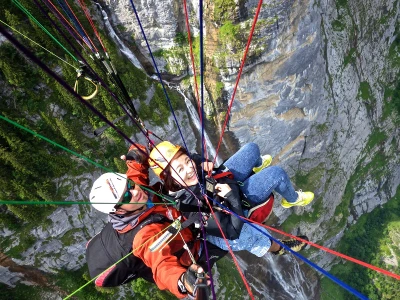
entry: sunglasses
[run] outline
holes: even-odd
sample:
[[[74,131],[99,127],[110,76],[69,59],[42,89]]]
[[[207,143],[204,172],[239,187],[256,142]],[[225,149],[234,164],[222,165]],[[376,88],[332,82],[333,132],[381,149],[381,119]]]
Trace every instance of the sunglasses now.
[[[129,191],[132,189],[134,189],[136,184],[132,180],[128,179],[127,184],[127,190],[124,194],[120,205],[128,203],[130,203],[130,202],[132,198],[132,193]]]

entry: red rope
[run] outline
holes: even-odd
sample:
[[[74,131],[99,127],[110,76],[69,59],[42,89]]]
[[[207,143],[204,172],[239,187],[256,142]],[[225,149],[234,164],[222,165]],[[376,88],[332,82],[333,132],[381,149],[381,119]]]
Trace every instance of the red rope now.
[[[92,45],[93,47],[96,51],[97,52],[99,52],[92,40],[91,40],[89,36],[82,25],[77,17],[70,6],[66,0],[65,2],[75,18],[79,24],[86,35],[88,39]]]
[[[381,273],[385,275],[389,276],[398,280],[400,280],[400,275],[396,274],[380,268],[364,262],[346,255],[341,253],[319,245],[309,241],[300,238],[271,227],[260,223],[255,222],[249,219],[243,217],[243,219],[244,219],[262,226],[268,229],[289,237],[294,238],[310,245],[314,247],[325,251],[329,253],[345,259],[347,260],[368,268]]]
[[[84,2],[84,0],[79,0],[79,3],[82,9],[92,28],[104,51],[107,52],[107,50],[101,39],[101,38],[89,13],[88,14],[88,10]]]
[[[207,196],[205,196],[205,201],[209,207],[218,227],[229,250],[228,250],[231,255],[235,265],[249,294],[250,298],[254,300],[254,295],[253,295],[249,286],[241,270],[237,260],[229,244],[227,239],[224,234],[222,229],[217,218],[216,217],[211,205],[210,204],[207,198]]]
[[[51,1],[52,0],[47,0],[47,1],[53,8],[58,14],[58,15],[62,17],[63,19],[76,34],[88,47],[90,49],[91,47],[82,37],[70,23],[57,8]],[[83,49],[86,49],[83,47],[82,45]]]
[[[253,22],[252,26],[247,43],[245,51],[243,55],[242,61],[237,78],[232,96],[230,102],[225,119],[225,121],[223,127],[218,144],[216,151],[216,156],[214,159],[214,163],[215,163],[222,140],[229,118],[231,109],[236,92],[241,75],[245,64],[245,62],[250,45],[254,32],[255,27],[257,22],[258,16],[262,6],[262,0],[259,0],[258,6],[256,12]]]

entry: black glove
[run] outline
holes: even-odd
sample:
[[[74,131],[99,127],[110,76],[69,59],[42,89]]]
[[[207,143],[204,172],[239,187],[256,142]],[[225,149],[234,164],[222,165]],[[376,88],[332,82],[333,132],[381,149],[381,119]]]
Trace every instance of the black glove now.
[[[192,296],[196,295],[196,287],[200,284],[206,286],[207,286],[207,279],[204,273],[204,272],[203,268],[198,265],[194,264],[192,264],[187,270],[185,273],[183,273],[179,281],[178,282],[178,286],[181,292],[183,293],[187,293]]]
[[[139,163],[142,164],[146,162],[147,162],[147,155],[146,155],[141,151],[138,149],[131,149],[126,155],[126,160],[134,160]]]

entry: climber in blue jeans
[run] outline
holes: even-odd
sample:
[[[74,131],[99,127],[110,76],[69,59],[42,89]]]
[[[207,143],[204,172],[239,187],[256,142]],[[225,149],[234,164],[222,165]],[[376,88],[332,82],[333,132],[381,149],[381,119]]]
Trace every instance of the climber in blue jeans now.
[[[246,144],[223,164],[234,175],[234,179],[243,183],[240,187],[241,191],[248,199],[254,203],[262,203],[275,191],[280,194],[283,198],[281,205],[286,208],[294,206],[304,206],[308,204],[313,200],[314,196],[313,192],[303,192],[300,190],[296,192],[286,172],[280,166],[269,166],[272,160],[271,155],[265,155],[261,157],[258,145],[254,143]],[[257,245],[265,245],[270,242],[265,233],[269,234],[267,230],[261,226],[257,226],[257,231],[249,223],[244,223],[239,239],[228,241],[233,251],[238,251],[251,249],[250,252],[260,257],[266,253],[265,248]],[[227,251],[227,247],[224,239],[214,236],[207,236],[207,240],[222,249]],[[296,242],[292,241],[291,245]]]
[[[314,195],[310,192],[296,192],[284,170],[278,167],[267,167],[273,158],[269,155],[261,157],[258,145],[251,143],[246,145],[224,163],[224,167],[229,169],[234,176],[234,180],[227,178],[219,178],[215,186],[217,201],[227,206],[231,213],[218,210],[207,221],[206,231],[208,241],[225,250],[229,249],[224,238],[228,239],[229,247],[234,251],[246,250],[260,257],[269,252],[276,254],[284,254],[286,251],[270,238],[267,230],[258,224],[249,224],[239,217],[247,216],[242,208],[239,188],[249,201],[256,204],[266,202],[273,190],[288,198],[281,203],[287,207],[298,205],[302,206],[311,202]],[[169,195],[175,198],[176,203],[183,203],[187,205],[195,206],[197,211],[197,205],[204,206],[202,192],[198,183],[205,171],[211,171],[213,167],[212,163],[203,160],[199,155],[187,153],[185,149],[178,145],[174,145],[167,141],[159,143],[151,152],[149,162],[151,168],[158,177],[164,181],[164,186]],[[299,251],[305,247],[305,243],[294,239],[286,241],[280,241],[294,251]],[[190,218],[190,213],[184,214],[185,218]],[[238,181],[242,181],[244,185],[238,185]]]
[[[234,176],[235,180],[242,182],[243,184],[240,188],[249,200],[255,203],[260,203],[269,197],[273,191],[278,192],[283,198],[281,205],[285,208],[289,208],[293,206],[304,206],[310,203],[314,198],[313,192],[303,192],[300,190],[296,192],[286,172],[279,166],[268,166],[273,158],[270,155],[260,156],[260,151],[258,145],[254,143],[249,143],[244,146],[224,163],[224,164]]]

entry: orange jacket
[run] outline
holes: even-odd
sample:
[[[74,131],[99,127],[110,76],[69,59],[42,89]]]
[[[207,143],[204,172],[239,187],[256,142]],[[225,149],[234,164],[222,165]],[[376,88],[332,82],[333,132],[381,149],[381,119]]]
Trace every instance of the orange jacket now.
[[[163,248],[154,252],[150,251],[149,247],[161,234],[154,236],[161,232],[171,224],[169,223],[153,223],[143,227],[136,235],[133,241],[133,254],[142,260],[148,266],[152,269],[153,277],[159,289],[163,290],[167,289],[177,297],[182,299],[188,295],[180,293],[178,289],[178,281],[180,277],[192,263],[189,256],[188,252],[185,250],[179,259],[173,254],[183,249],[183,245],[182,236],[186,243],[194,240],[192,232],[187,228],[183,230]],[[156,205],[152,213],[164,214],[167,216],[171,213],[175,220],[180,214],[175,208],[169,208],[169,212],[164,206]],[[198,257],[198,251],[200,247],[200,242],[196,241],[190,249],[196,260]]]
[[[194,236],[189,228],[184,229],[167,244],[162,249],[151,252],[149,248],[152,243],[156,241],[162,231],[170,225],[170,223],[153,223],[143,227],[135,236],[132,244],[133,254],[142,260],[146,265],[152,269],[153,277],[159,289],[163,290],[167,289],[177,297],[182,299],[188,295],[180,293],[178,289],[178,281],[180,277],[192,263],[192,262],[186,249],[179,258],[172,254],[182,250],[184,245],[182,237],[186,243],[194,241]],[[130,179],[139,184],[148,185],[148,167],[147,163],[141,164],[133,160],[127,161],[128,170],[126,174]],[[175,208],[160,205],[156,205],[139,217],[139,222],[151,214],[161,214],[173,221],[181,215]],[[198,257],[198,252],[200,248],[200,241],[196,241],[190,249],[196,260]],[[128,231],[133,228],[129,225],[120,233]],[[137,147],[131,146],[130,150]],[[143,145],[142,149],[146,151]],[[157,199],[152,200],[157,202]]]

